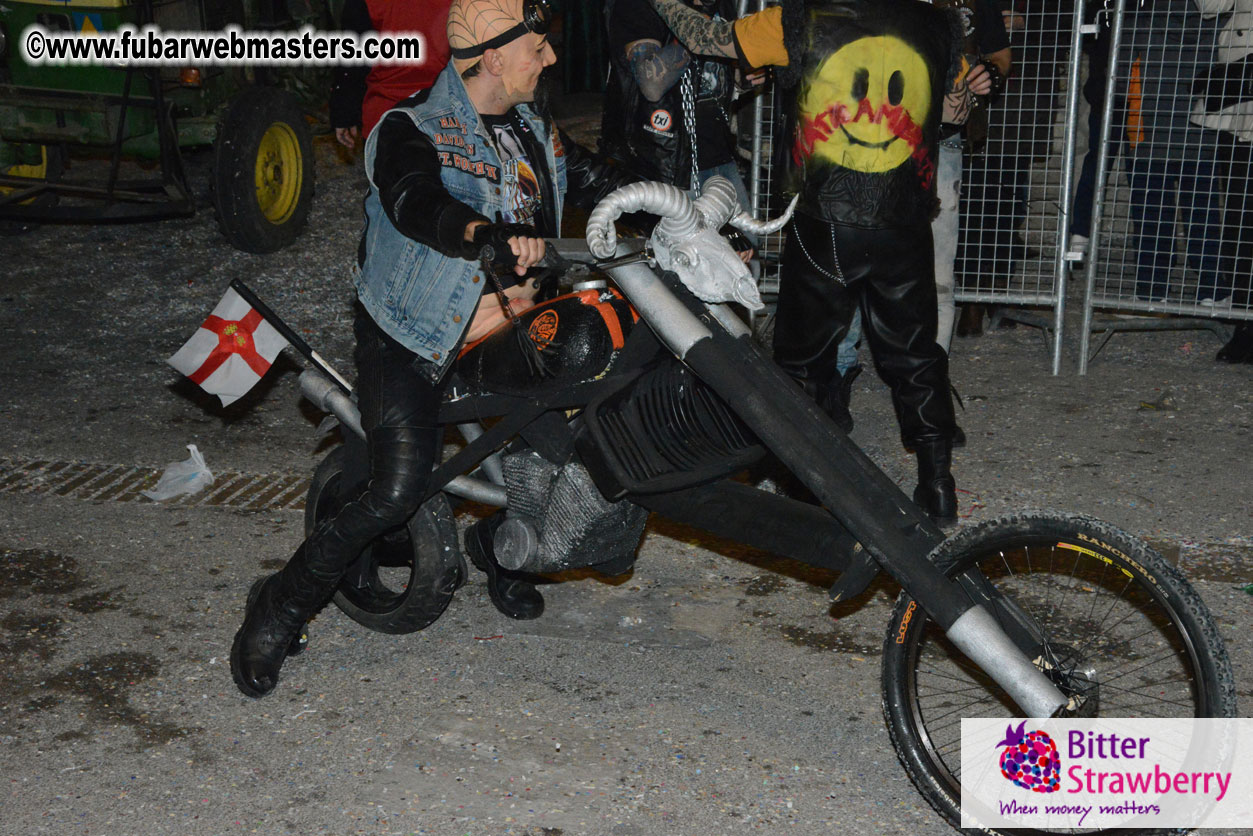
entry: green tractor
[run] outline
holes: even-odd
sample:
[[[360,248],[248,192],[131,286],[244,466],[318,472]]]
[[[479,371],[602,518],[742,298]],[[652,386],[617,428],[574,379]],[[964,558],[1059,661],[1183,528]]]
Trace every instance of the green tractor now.
[[[325,68],[281,69],[231,66],[180,67],[32,66],[25,62],[17,41],[29,26],[39,24],[47,30],[92,33],[154,24],[163,31],[219,31],[232,23],[247,31],[289,31],[309,23],[319,29],[332,28],[333,12],[326,0],[3,0],[0,4],[0,222],[10,230],[41,223],[84,223],[141,221],[192,215],[195,205],[183,166],[182,149],[213,146],[209,189],[221,232],[235,248],[254,253],[271,253],[291,244],[306,224],[314,190],[314,162],[310,124],[304,113],[323,104],[330,75]]]

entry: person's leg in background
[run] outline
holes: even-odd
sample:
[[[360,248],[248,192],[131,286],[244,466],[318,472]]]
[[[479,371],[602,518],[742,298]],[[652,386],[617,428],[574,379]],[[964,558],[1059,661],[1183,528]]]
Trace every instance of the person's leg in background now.
[[[847,281],[860,289],[863,324],[878,373],[890,389],[903,443],[917,455],[918,483],[912,498],[941,526],[956,523],[957,513],[955,484],[951,470],[952,445],[956,427],[948,371],[948,357],[936,341],[936,301],[930,224],[924,222],[908,228],[866,230],[835,225],[835,244],[840,252],[863,252],[856,268],[846,264]]]
[[[1168,289],[1168,279],[1173,259],[1174,185],[1178,172],[1178,164],[1148,156],[1146,147],[1142,145],[1130,154],[1128,176],[1134,247],[1137,254],[1137,278],[1136,295],[1142,299],[1153,301],[1165,300]]]
[[[937,195],[940,202],[940,212],[931,225],[934,244],[934,264],[937,301],[937,342],[947,355],[950,348],[955,322],[955,268],[959,231],[959,203],[962,172],[962,136],[958,134],[940,142],[936,179]]]
[[[1217,194],[1218,181],[1215,176],[1215,161],[1214,148],[1218,143],[1217,131],[1205,130],[1202,145],[1196,149],[1188,149],[1188,158],[1180,164],[1179,201],[1185,223],[1188,264],[1199,274],[1199,286],[1194,300],[1204,305],[1228,302],[1232,293],[1228,275],[1220,274],[1219,255],[1224,236]]]
[[[1248,311],[1253,303],[1251,288],[1253,284],[1253,143],[1244,141],[1229,132],[1221,131],[1217,148],[1220,163],[1224,171],[1226,208],[1224,219],[1223,269],[1225,273],[1224,284],[1232,288],[1231,302],[1234,310]],[[1253,321],[1245,319],[1237,321],[1232,338],[1218,351],[1215,360],[1227,363],[1253,363]]]

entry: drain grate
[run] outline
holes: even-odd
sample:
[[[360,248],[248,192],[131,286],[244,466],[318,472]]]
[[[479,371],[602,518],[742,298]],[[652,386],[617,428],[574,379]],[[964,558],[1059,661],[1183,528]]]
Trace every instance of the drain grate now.
[[[81,462],[53,461],[0,456],[0,495],[54,495],[87,501],[151,502],[140,493],[155,486],[161,474],[161,469]],[[214,483],[198,494],[175,498],[161,504],[186,507],[211,506],[250,511],[275,510],[303,510],[310,479],[304,476],[244,473],[236,471],[217,471]]]

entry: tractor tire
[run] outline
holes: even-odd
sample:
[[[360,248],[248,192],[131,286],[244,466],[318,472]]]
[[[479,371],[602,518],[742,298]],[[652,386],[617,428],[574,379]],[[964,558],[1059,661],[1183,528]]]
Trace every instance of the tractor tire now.
[[[291,244],[306,225],[314,194],[315,172],[310,128],[292,94],[273,88],[255,87],[244,90],[231,102],[221,120],[214,148],[211,194],[221,232],[234,247],[243,251],[260,254],[275,252]]]

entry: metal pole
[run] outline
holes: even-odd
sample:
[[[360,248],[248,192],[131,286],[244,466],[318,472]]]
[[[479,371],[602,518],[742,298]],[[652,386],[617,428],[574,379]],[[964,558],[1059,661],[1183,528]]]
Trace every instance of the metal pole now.
[[[1057,242],[1055,249],[1055,292],[1057,298],[1054,315],[1054,339],[1052,365],[1053,376],[1060,375],[1068,269],[1069,263],[1066,257],[1069,225],[1074,188],[1073,179],[1076,125],[1078,110],[1079,83],[1084,0],[1076,0],[1072,30],[1067,96],[1066,101],[1061,180],[1061,198],[1058,217]]]
[[[504,485],[503,466],[499,453],[493,453],[480,463],[480,467],[489,480],[498,485]],[[482,425],[477,422],[468,422],[457,425],[460,432],[467,443],[472,443],[485,432]]]
[[[330,377],[350,396],[353,391],[351,385],[340,375],[294,330],[279,317],[249,288],[240,279],[233,279],[229,286],[237,293],[286,339],[291,346],[317,368]]]
[[[749,185],[750,211],[754,218],[762,217],[760,177],[762,173],[761,157],[762,145],[762,121],[764,106],[762,90],[756,90],[754,94],[750,157],[751,180]],[[737,0],[737,17],[744,17],[747,13],[749,0]],[[764,8],[765,1],[758,2],[759,9]]]
[[[1087,259],[1078,375],[1086,375],[1090,343],[1096,268],[1095,254],[1099,248],[1101,213],[1109,166],[1109,137],[1111,132],[1115,100],[1116,79],[1120,68],[1119,55],[1126,0],[1116,0],[1115,4],[1110,46],[1109,76],[1106,81],[1101,127],[1096,186],[1094,192],[1090,236]]]

